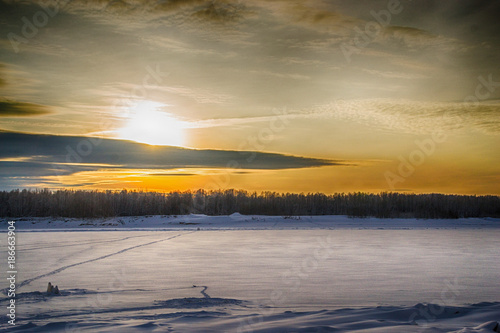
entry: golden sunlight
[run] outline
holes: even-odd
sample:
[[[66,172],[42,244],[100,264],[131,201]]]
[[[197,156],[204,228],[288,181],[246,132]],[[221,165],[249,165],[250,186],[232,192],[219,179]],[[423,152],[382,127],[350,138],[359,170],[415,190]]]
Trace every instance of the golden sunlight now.
[[[119,138],[154,145],[159,145],[182,146],[184,143],[184,134],[185,122],[184,122],[161,110],[168,105],[150,101],[143,101],[134,108],[130,110],[130,114],[128,115],[128,119],[122,128],[118,129],[118,134]]]

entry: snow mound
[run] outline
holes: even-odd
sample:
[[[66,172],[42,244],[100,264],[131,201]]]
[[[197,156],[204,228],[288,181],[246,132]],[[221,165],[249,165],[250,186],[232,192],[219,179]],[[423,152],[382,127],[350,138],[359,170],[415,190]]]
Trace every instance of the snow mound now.
[[[247,220],[247,216],[241,214],[237,212],[236,212],[232,214],[227,217],[231,220],[229,221],[234,221],[238,222],[245,221]]]
[[[236,212],[228,216],[235,217],[241,217],[245,216],[239,213],[240,212]]]

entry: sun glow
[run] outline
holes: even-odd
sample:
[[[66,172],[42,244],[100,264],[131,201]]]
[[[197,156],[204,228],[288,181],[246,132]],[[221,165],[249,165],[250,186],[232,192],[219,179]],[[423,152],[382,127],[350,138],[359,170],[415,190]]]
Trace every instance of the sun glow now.
[[[163,145],[180,146],[184,145],[184,134],[185,122],[179,120],[160,109],[167,106],[160,103],[149,101],[143,101],[131,110],[127,120],[123,127],[118,130],[118,134],[120,138],[153,145]]]

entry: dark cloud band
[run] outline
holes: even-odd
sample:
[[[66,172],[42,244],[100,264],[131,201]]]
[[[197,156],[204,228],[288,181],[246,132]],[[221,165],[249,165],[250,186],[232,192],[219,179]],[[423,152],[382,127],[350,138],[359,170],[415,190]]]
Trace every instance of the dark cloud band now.
[[[20,102],[5,100],[0,100],[0,117],[16,117],[33,116],[37,116],[51,113],[47,107],[41,105],[30,103]],[[1,80],[0,83],[1,86]]]
[[[220,168],[243,169],[287,169],[317,167],[331,165],[344,165],[342,161],[337,161],[302,157],[271,153],[245,151],[199,150],[167,146],[152,146],[128,141],[82,137],[42,135],[7,132],[0,132],[0,161],[0,165],[13,169],[24,170],[24,176],[39,175],[65,175],[75,173],[83,170],[88,171],[108,169],[156,169],[160,170],[180,168]]]

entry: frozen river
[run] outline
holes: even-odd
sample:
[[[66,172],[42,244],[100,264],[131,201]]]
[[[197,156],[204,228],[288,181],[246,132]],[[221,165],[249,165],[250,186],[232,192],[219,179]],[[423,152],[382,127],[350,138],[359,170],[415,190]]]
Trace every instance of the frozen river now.
[[[218,230],[31,232],[22,232],[17,235],[17,329],[28,331],[117,331],[238,332],[271,332],[362,331],[369,328],[369,332],[424,331],[434,326],[438,333],[475,326],[479,333],[481,324],[488,325],[495,316],[500,321],[500,287],[499,242],[500,228],[482,228],[383,230],[374,229],[364,230],[343,228],[335,230],[324,229],[296,230]],[[45,294],[48,282],[58,286],[62,294],[52,296]],[[5,315],[1,322],[3,328],[9,327]],[[1,304],[4,310],[8,300],[4,294]],[[0,279],[6,282],[4,268]]]

